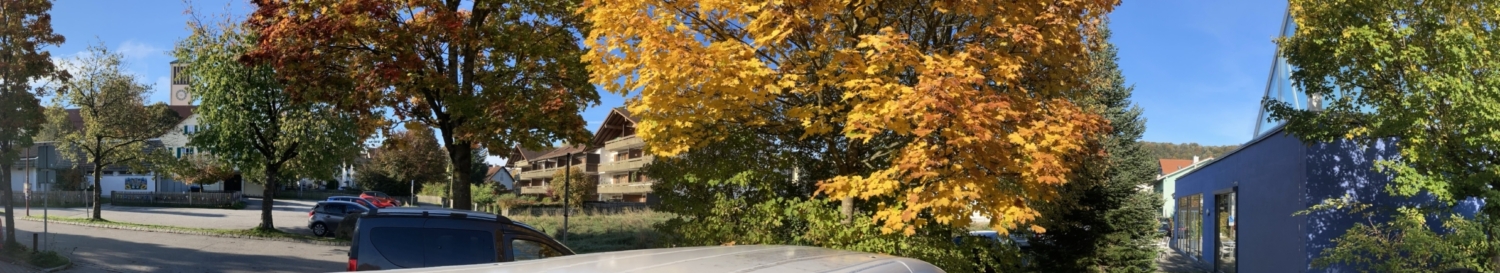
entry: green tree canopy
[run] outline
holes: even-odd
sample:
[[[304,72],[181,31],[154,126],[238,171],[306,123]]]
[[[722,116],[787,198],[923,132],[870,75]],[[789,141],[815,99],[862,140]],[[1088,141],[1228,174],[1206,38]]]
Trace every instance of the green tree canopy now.
[[[286,93],[269,65],[246,65],[239,60],[254,44],[256,35],[234,23],[206,24],[196,21],[189,24],[193,34],[178,43],[173,53],[186,67],[185,77],[190,88],[202,102],[197,111],[202,129],[192,135],[190,144],[203,149],[240,170],[248,181],[260,181],[265,184],[260,229],[275,230],[271,215],[276,190],[283,180],[298,178],[330,179],[344,160],[358,151],[365,133],[358,129],[356,115],[335,110],[331,105],[297,100]]]
[[[1376,162],[1378,169],[1395,175],[1385,192],[1398,196],[1432,195],[1439,204],[1422,205],[1425,209],[1438,208],[1469,198],[1500,201],[1500,129],[1500,41],[1500,6],[1486,0],[1423,1],[1367,0],[1335,1],[1292,0],[1289,13],[1296,26],[1295,32],[1278,40],[1279,52],[1292,68],[1290,78],[1294,88],[1307,93],[1313,106],[1302,110],[1287,103],[1269,99],[1263,103],[1271,119],[1286,121],[1285,131],[1308,142],[1326,142],[1344,139],[1367,145],[1380,141],[1394,144],[1400,156]],[[1500,202],[1485,202],[1479,218],[1486,231],[1493,233],[1500,225]],[[1484,252],[1487,257],[1500,257],[1500,237],[1488,236]],[[1500,259],[1489,259],[1491,271]]]
[[[123,57],[101,45],[92,45],[86,54],[75,57],[70,63],[72,78],[66,82],[66,91],[56,97],[56,107],[49,111],[50,121],[59,130],[58,149],[61,156],[76,164],[92,167],[94,200],[91,219],[102,220],[100,208],[102,169],[109,166],[130,166],[140,169],[150,156],[149,141],[164,134],[183,118],[161,103],[149,105],[144,104],[145,96],[150,88],[122,70]],[[76,111],[83,124],[72,124],[69,111]],[[62,107],[76,107],[76,110],[63,110]]]
[[[572,170],[565,173],[566,169],[556,171],[548,183],[549,191],[554,199],[558,201],[563,201],[565,193],[567,196],[567,206],[572,207],[582,207],[583,202],[591,200],[596,195],[598,183],[597,177],[585,174],[581,166],[575,166],[570,169]]]
[[[68,77],[65,71],[57,69],[45,47],[60,45],[66,41],[63,36],[53,32],[49,13],[52,5],[51,0],[0,0],[0,181],[1,185],[11,185],[11,166],[19,157],[20,152],[33,144],[34,138],[42,129],[45,119],[39,96],[49,93],[47,86],[36,86],[32,84],[45,79],[64,80]],[[4,187],[0,190],[4,195],[5,217],[5,244],[16,245],[13,214],[12,187]]]

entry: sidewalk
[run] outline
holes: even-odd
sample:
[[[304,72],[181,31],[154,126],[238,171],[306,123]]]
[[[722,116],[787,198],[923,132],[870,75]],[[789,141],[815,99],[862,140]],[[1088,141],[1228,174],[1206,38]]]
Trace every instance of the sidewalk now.
[[[1206,268],[1204,264],[1181,254],[1167,246],[1167,239],[1158,240],[1157,246],[1160,253],[1157,260],[1158,268],[1158,272],[1177,273],[1202,273],[1213,272],[1208,268]]]

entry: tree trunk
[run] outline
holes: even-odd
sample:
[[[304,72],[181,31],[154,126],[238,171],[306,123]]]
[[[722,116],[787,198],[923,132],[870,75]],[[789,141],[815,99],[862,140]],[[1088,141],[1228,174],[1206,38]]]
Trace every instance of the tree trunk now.
[[[840,212],[843,217],[842,222],[843,224],[848,225],[852,224],[852,220],[854,216],[854,197],[845,197],[841,199],[841,205]]]
[[[15,233],[14,209],[13,200],[14,193],[11,177],[12,173],[11,169],[12,165],[10,162],[2,162],[5,164],[0,164],[0,177],[0,181],[4,181],[3,193],[4,195],[3,201],[5,202],[4,207],[5,217],[4,221],[5,229],[5,245],[8,246],[18,245]]]
[[[471,160],[472,158],[472,143],[467,141],[455,142],[452,136],[451,129],[443,129],[442,135],[450,161],[450,178],[452,190],[451,197],[453,201],[451,209],[468,210],[472,210],[472,196],[470,190],[470,184],[467,179],[472,168]]]
[[[92,214],[91,219],[96,221],[103,220],[101,215],[102,185],[102,172],[103,166],[99,164],[99,160],[96,160],[92,167],[93,171],[93,195]]]
[[[276,167],[268,166],[265,173],[267,182],[264,191],[262,202],[261,224],[256,228],[265,231],[271,231],[275,230],[272,216],[274,197],[278,183],[277,178],[279,170]]]

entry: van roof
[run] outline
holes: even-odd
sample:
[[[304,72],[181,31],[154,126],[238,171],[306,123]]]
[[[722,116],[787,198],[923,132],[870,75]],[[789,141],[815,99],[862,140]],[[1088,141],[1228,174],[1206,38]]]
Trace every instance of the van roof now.
[[[464,218],[495,221],[500,222],[513,222],[505,217],[489,213],[465,210],[458,210],[443,208],[404,208],[396,207],[394,208],[377,209],[369,212],[370,216],[378,217],[383,216],[405,216],[438,217]]]
[[[598,253],[555,257],[545,259],[515,262],[392,270],[388,272],[442,272],[449,273],[492,272],[619,272],[636,271],[699,272],[928,272],[944,272],[926,261],[878,254],[803,246],[752,245],[748,246],[726,246],[667,248]]]

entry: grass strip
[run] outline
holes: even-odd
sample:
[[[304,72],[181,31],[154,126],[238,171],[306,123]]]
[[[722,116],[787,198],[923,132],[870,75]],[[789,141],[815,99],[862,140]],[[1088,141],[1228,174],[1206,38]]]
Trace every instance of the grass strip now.
[[[77,218],[52,216],[45,218],[49,221],[59,223],[95,227],[156,232],[201,235],[223,237],[261,239],[297,242],[324,245],[347,246],[349,241],[291,233],[278,230],[246,229],[225,229],[203,228],[182,227],[99,220],[94,220],[87,218]],[[33,221],[42,221],[43,217],[35,217],[29,216],[22,219]]]

